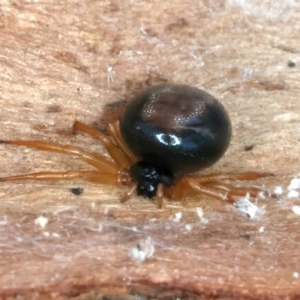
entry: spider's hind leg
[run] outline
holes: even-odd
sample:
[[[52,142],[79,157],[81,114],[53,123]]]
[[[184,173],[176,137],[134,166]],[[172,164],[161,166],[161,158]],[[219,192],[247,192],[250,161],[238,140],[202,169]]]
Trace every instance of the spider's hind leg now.
[[[190,177],[182,177],[175,185],[171,194],[171,198],[175,200],[179,200],[181,199],[187,194],[190,196],[202,195],[222,201],[226,200],[227,201],[231,203],[234,203],[235,201],[231,196],[227,194],[223,194],[216,191],[211,188],[204,185],[198,182],[194,178]]]
[[[233,204],[237,201],[233,198],[239,196],[244,196],[248,194],[252,197],[256,197],[260,192],[266,193],[266,190],[262,188],[253,186],[247,187],[237,187],[231,184],[227,183],[227,181],[236,181],[255,180],[255,179],[274,175],[271,173],[266,173],[246,172],[244,173],[219,173],[203,175],[187,176],[182,177],[176,184],[173,189],[171,193],[171,198],[178,200],[182,198],[186,194],[190,196],[195,196],[198,194],[202,195],[219,200],[227,201]]]
[[[235,186],[227,181],[250,181],[265,177],[274,176],[274,174],[265,172],[266,173],[252,172],[245,172],[243,173],[219,173],[204,175],[200,175],[195,177],[198,183],[207,187],[211,189],[217,190],[232,196],[244,196],[248,194],[252,197],[257,197],[259,193],[263,192],[267,194],[267,192],[264,188],[260,187],[251,186],[249,187],[245,187]]]
[[[193,178],[200,182],[218,181],[231,180],[238,180],[243,181],[252,180],[256,180],[256,179],[270,176],[274,176],[274,174],[269,172],[265,172],[261,173],[257,172],[246,172],[242,173],[216,173],[200,175],[194,175]]]

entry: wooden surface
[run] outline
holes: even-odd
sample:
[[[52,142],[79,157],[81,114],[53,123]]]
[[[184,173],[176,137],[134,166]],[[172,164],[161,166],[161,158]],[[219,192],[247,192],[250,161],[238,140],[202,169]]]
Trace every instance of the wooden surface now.
[[[0,109],[1,139],[37,139],[75,145],[94,151],[104,152],[100,144],[84,135],[72,135],[71,127],[75,119],[98,127],[102,125],[104,105],[127,99],[145,87],[160,82],[182,83],[199,87],[212,94],[224,104],[230,114],[233,126],[233,137],[228,153],[210,171],[269,171],[276,174],[274,178],[259,180],[255,183],[272,191],[279,186],[283,189],[282,197],[253,200],[261,210],[251,219],[233,206],[200,197],[188,199],[183,203],[165,203],[161,211],[151,202],[136,198],[125,204],[120,204],[118,199],[128,190],[78,181],[54,183],[19,182],[1,183],[0,198],[0,298],[15,299],[105,299],[181,299],[300,299],[300,216],[293,211],[300,203],[300,197],[288,198],[287,188],[291,180],[299,175],[300,131],[299,77],[300,27],[299,3],[294,2],[268,1],[249,1],[243,6],[227,2],[180,0],[170,1],[12,1],[4,1],[0,5]],[[56,171],[86,169],[90,168],[72,157],[18,147],[1,145],[1,176],[45,170]],[[80,186],[84,191],[78,197],[69,190]],[[202,208],[203,218],[199,217]]]

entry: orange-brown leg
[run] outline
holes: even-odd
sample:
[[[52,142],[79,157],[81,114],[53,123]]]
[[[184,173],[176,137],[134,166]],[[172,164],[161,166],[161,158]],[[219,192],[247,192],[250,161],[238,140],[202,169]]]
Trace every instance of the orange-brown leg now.
[[[103,156],[85,151],[79,148],[66,145],[61,145],[56,143],[40,141],[24,141],[20,140],[12,141],[6,141],[0,140],[0,143],[22,146],[32,147],[41,150],[78,156],[82,160],[98,169],[98,171],[77,171],[55,172],[42,172],[11,176],[0,178],[0,181],[31,180],[46,181],[53,181],[79,179],[98,183],[116,185],[122,185],[132,186],[131,178],[128,172],[128,168],[121,168],[116,164],[114,162],[110,161]],[[106,143],[108,149],[118,157],[115,161],[122,166],[128,165],[128,161],[119,148],[109,140],[104,140],[104,144]],[[101,133],[81,123],[77,122],[75,126],[75,130],[81,131],[89,134],[103,141]],[[133,186],[133,191],[136,189]]]
[[[138,159],[130,150],[124,142],[119,129],[119,122],[115,122],[108,125],[108,130],[110,134],[114,139],[116,143],[123,152],[127,157],[131,165],[136,162],[138,161]]]
[[[219,181],[230,180],[242,180],[240,181],[249,180],[253,180],[264,177],[273,176],[275,175],[272,173],[267,173],[249,172],[245,172],[243,173],[214,173],[212,174],[196,175],[192,177],[197,180],[199,182]]]
[[[233,204],[235,201],[230,194],[226,194],[218,193],[217,191],[210,188],[208,188],[198,183],[197,180],[188,177],[188,178],[185,179],[187,185],[195,191],[198,191],[199,193],[209,197],[214,198],[218,200],[224,201],[224,200],[229,202]]]
[[[220,182],[209,182],[207,183],[201,183],[206,187],[208,187],[212,189],[216,189],[222,192],[227,193],[228,193],[233,196],[244,196],[247,194],[251,195],[249,196],[251,197],[255,197],[261,192],[267,192],[263,189],[258,187],[236,187],[232,185]]]
[[[163,192],[163,184],[159,183],[161,184],[158,184],[157,192],[156,196],[157,204],[158,208],[162,208],[163,202],[164,193]]]
[[[180,178],[182,179],[179,179],[171,191],[168,188],[169,196],[170,198],[176,200],[174,201],[182,199],[184,196],[185,192],[187,192],[187,186],[184,178]]]
[[[261,192],[266,192],[263,188],[255,187],[236,187],[230,184],[224,182],[224,181],[235,180],[254,180],[258,178],[265,177],[274,175],[271,173],[266,173],[247,172],[243,173],[218,173],[203,175],[197,175],[190,177],[184,177],[179,180],[174,187],[171,196],[172,199],[177,200],[181,199],[185,195],[194,196],[197,194],[202,194],[207,196],[213,198],[220,200],[226,200],[231,203],[235,202],[233,196],[244,196],[248,193],[251,197],[255,197]]]
[[[219,200],[224,201],[224,200],[234,204],[235,200],[228,194],[220,193],[217,191],[200,183],[196,180],[194,178],[188,177],[182,177],[176,184],[173,189],[172,198],[172,199],[177,200],[181,199],[184,195],[184,194],[195,195],[199,194],[202,195]]]
[[[74,131],[80,131],[88,134],[102,141],[107,150],[114,160],[116,164],[108,160],[103,156],[85,151],[79,148],[66,145],[61,145],[56,143],[40,141],[24,141],[20,140],[12,141],[0,141],[0,143],[22,146],[32,147],[41,150],[78,156],[82,160],[98,169],[100,171],[77,171],[55,172],[42,172],[5,177],[0,179],[0,181],[30,180],[41,181],[54,181],[80,179],[97,183],[114,185],[118,185],[122,184],[132,186],[127,167],[129,165],[129,161],[117,145],[113,144],[111,140],[100,132],[79,122],[75,122],[74,127]],[[122,199],[123,201],[130,198],[135,193],[136,186],[133,186],[130,192]]]
[[[118,146],[113,143],[109,137],[103,134],[99,131],[78,121],[76,121],[73,126],[73,131],[76,132],[80,132],[85,133],[101,141],[109,154],[118,166],[119,168],[123,168],[127,167],[130,163],[130,162],[126,156]],[[111,137],[115,140],[114,136]]]
[[[25,180],[46,181],[53,181],[66,180],[81,179],[87,181],[104,184],[114,185],[118,185],[118,178],[115,174],[103,173],[96,171],[68,171],[64,172],[42,172],[20,175],[12,176],[0,178],[0,182],[3,181]]]
[[[248,193],[251,197],[255,197],[261,192],[267,192],[263,188],[255,187],[236,187],[230,184],[226,183],[226,181],[238,181],[253,180],[264,177],[273,176],[275,174],[269,173],[245,172],[243,173],[219,173],[203,175],[198,175],[193,177],[197,182],[203,186],[213,190],[217,190],[220,192],[226,193],[231,196],[244,196]]]
[[[123,203],[129,200],[133,197],[136,192],[136,190],[137,184],[134,184],[130,190],[120,199],[120,202]]]
[[[177,201],[187,196],[190,197],[194,196],[199,195],[199,191],[194,189],[193,189],[187,185],[186,178],[187,177],[184,177],[179,180],[178,181],[173,188],[165,188],[164,191],[165,196],[173,200]]]
[[[118,170],[117,166],[112,162],[106,159],[105,157],[87,152],[79,148],[65,145],[61,145],[56,143],[41,141],[27,141],[18,140],[14,141],[0,141],[0,143],[31,147],[46,151],[61,153],[65,154],[78,156],[82,160],[95,167],[100,171],[107,173],[113,174],[117,174]]]

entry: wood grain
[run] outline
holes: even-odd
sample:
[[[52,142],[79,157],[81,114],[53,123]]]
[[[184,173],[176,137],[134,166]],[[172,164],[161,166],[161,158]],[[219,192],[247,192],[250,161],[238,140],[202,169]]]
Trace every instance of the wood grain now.
[[[76,119],[99,128],[107,116],[102,114],[107,104],[128,100],[135,94],[149,85],[164,82],[182,83],[199,87],[214,95],[226,106],[231,117],[234,135],[227,154],[209,171],[269,171],[275,173],[275,178],[259,180],[254,184],[273,190],[277,185],[283,188],[283,195],[277,199],[258,199],[256,204],[266,212],[252,221],[233,206],[200,197],[188,199],[183,203],[169,202],[159,211],[152,202],[136,198],[122,205],[118,200],[128,190],[78,181],[58,183],[13,182],[1,183],[0,198],[0,299],[176,299],[300,299],[300,216],[293,212],[292,207],[300,204],[299,197],[287,199],[289,181],[298,175],[300,146],[299,33],[299,4],[261,3],[249,2],[243,7],[227,2],[180,0],[169,2],[155,0],[147,1],[2,1],[0,24],[0,107],[1,139],[37,139],[74,145],[103,153],[103,147],[89,137],[71,134],[71,126]],[[90,168],[71,157],[19,147],[0,145],[1,176],[44,170],[55,171]],[[83,189],[83,194],[75,195],[69,190],[78,187]],[[197,208],[202,208],[205,219],[198,217]]]

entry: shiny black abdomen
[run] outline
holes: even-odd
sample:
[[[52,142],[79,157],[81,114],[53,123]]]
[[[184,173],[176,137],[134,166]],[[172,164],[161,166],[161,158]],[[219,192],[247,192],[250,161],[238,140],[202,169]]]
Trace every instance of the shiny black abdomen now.
[[[135,154],[145,161],[169,169],[176,179],[184,174],[195,172],[208,167],[215,163],[225,152],[229,144],[231,136],[231,126],[229,118],[224,108],[215,98],[203,91],[190,86],[167,84],[169,85],[154,86],[139,95],[130,102],[125,109],[120,121],[120,130],[125,142],[134,154]]]

